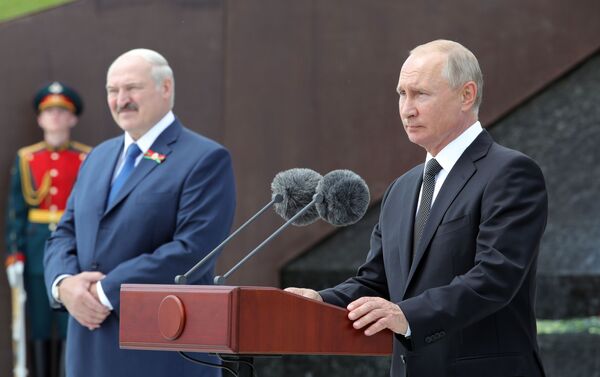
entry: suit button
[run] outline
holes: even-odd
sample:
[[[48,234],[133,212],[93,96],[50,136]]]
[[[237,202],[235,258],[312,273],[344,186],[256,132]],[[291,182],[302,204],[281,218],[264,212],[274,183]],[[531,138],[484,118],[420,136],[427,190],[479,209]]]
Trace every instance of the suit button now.
[[[445,331],[441,331],[440,333],[441,337],[445,336],[446,335]]]
[[[428,337],[425,337],[425,342],[428,344],[432,342],[432,338],[430,336],[426,336]]]
[[[97,262],[93,262],[91,265],[92,270],[97,270],[99,268],[99,264]]]

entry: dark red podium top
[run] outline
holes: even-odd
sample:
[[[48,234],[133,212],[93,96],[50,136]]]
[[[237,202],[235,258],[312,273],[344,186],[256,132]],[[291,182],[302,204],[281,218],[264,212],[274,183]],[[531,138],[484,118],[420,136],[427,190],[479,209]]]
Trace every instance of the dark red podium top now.
[[[246,354],[321,354],[354,355],[387,355],[392,353],[392,333],[387,331],[368,337],[353,328],[346,309],[298,296],[275,288],[254,287],[126,284],[121,287],[120,334],[120,348]]]

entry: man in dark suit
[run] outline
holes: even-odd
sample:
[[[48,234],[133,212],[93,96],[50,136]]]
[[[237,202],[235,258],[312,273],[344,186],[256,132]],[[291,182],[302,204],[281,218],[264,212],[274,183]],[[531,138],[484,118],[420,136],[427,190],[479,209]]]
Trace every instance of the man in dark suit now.
[[[391,376],[471,376],[475,377],[544,376],[537,345],[534,307],[537,255],[547,216],[547,197],[543,175],[536,163],[525,155],[496,144],[478,121],[478,109],[481,102],[483,81],[477,60],[471,52],[457,42],[438,40],[414,48],[401,69],[398,86],[400,116],[409,139],[427,150],[426,163],[413,168],[391,184],[383,198],[379,222],[373,230],[370,249],[366,261],[356,276],[333,288],[319,292],[298,288],[287,288],[292,292],[348,308],[353,326],[369,336],[387,328],[395,333]]]
[[[120,286],[124,283],[172,283],[174,275],[185,271],[212,249],[227,235],[232,222],[235,204],[234,178],[229,153],[220,145],[185,128],[173,114],[174,86],[173,72],[164,58],[153,50],[137,49],[125,53],[114,61],[107,73],[107,100],[114,119],[125,134],[109,140],[92,149],[83,164],[62,220],[48,242],[45,253],[45,278],[51,300],[56,307],[64,307],[70,314],[67,345],[67,376],[220,376],[219,370],[192,364],[173,352],[119,350],[119,326]],[[191,283],[211,284],[214,262],[197,273]],[[205,360],[216,361],[203,354]]]

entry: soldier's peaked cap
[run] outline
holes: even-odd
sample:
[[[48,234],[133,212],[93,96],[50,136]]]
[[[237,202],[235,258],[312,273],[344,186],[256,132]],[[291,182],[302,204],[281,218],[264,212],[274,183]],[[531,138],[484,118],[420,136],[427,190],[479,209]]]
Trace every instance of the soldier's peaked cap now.
[[[53,82],[48,84],[41,88],[35,95],[33,103],[35,109],[38,113],[48,108],[55,107],[60,107],[68,110],[78,116],[83,110],[83,103],[78,93],[73,89],[63,83],[56,81]]]

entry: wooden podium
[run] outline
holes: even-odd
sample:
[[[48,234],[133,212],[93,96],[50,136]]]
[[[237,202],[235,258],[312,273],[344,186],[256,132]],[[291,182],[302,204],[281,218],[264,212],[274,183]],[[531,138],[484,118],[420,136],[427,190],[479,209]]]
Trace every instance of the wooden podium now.
[[[274,288],[256,287],[124,284],[121,289],[120,330],[120,348],[133,349],[205,352],[227,354],[259,355],[306,354],[353,355],[389,355],[392,351],[392,333],[387,331],[368,337],[353,328],[346,309],[308,299]]]

